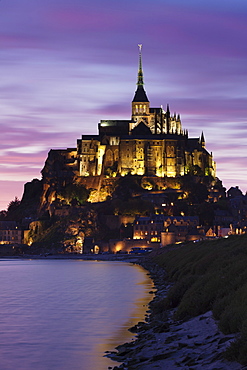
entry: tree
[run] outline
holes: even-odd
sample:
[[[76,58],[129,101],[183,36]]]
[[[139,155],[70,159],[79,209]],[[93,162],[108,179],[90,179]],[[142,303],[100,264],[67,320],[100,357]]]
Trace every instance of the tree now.
[[[154,212],[154,208],[152,203],[148,201],[144,201],[144,200],[138,198],[138,199],[121,200],[119,199],[116,201],[114,201],[114,207],[115,205],[114,214],[117,215],[119,214],[124,215],[135,216],[136,214],[143,215],[143,216]]]
[[[75,200],[79,203],[82,204],[86,202],[89,196],[90,191],[83,186],[81,185],[74,184],[70,184],[65,187],[66,188],[61,189],[59,193],[58,192],[58,196],[63,198],[69,203],[70,203],[74,200]]]
[[[199,204],[205,201],[208,197],[208,191],[207,186],[200,182],[196,182],[194,177],[189,175],[185,175],[182,180],[183,182],[182,188],[188,196],[187,197],[187,201],[193,204]]]
[[[116,186],[113,196],[119,198],[123,200],[127,200],[131,198],[133,194],[141,192],[143,192],[143,188],[140,185],[140,181],[141,179],[137,176],[131,175],[129,174],[125,176],[120,178],[117,183]]]
[[[13,212],[19,207],[21,202],[18,198],[19,197],[15,197],[15,199],[9,203],[7,210],[7,212],[8,214]]]

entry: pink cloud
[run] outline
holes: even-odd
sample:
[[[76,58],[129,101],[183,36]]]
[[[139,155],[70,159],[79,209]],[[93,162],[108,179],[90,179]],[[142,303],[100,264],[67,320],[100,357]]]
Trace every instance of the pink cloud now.
[[[38,2],[23,1],[19,2],[0,1],[0,44],[2,48],[0,59],[2,72],[0,86],[1,109],[0,122],[1,133],[4,138],[0,145],[0,163],[5,167],[4,174],[0,166],[1,177],[10,175],[11,169],[7,166],[17,164],[16,175],[30,181],[32,176],[38,177],[49,149],[76,146],[76,139],[83,134],[96,133],[98,120],[110,118],[130,119],[130,105],[135,89],[138,59],[137,43],[143,42],[143,59],[145,86],[152,107],[170,104],[171,110],[181,114],[183,127],[189,130],[191,136],[198,137],[203,129],[208,146],[213,153],[217,162],[219,176],[228,183],[247,179],[244,156],[245,151],[247,108],[247,68],[246,64],[247,52],[244,48],[247,30],[246,20],[247,6],[242,0],[216,1],[208,0],[207,2],[172,0],[154,2],[150,0],[117,2],[112,0],[99,1],[63,0],[45,0]],[[231,165],[227,166],[228,158]]]

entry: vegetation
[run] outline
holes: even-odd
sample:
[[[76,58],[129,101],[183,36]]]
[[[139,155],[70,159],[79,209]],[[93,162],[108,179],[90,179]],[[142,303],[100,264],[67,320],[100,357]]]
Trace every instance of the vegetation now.
[[[66,226],[63,222],[57,222],[50,224],[47,228],[47,225],[41,225],[43,226],[41,230],[37,233],[36,233],[31,230],[29,233],[29,237],[33,242],[32,249],[39,248],[44,248],[48,251],[55,251],[52,249],[57,249],[61,248],[61,244],[64,240],[65,235],[64,232],[64,228],[62,228]]]
[[[9,203],[7,210],[8,213],[11,213],[16,211],[20,205],[21,202],[16,196],[15,199]]]
[[[117,199],[112,201],[113,211],[114,215],[124,215],[133,216],[140,215],[144,216],[154,212],[154,208],[151,202],[140,199],[136,198],[138,199],[130,199],[126,201],[121,201],[123,200]]]
[[[50,252],[57,253],[65,252],[68,245],[73,252],[79,238],[82,242],[85,237],[92,236],[94,232],[97,235],[97,215],[91,207],[75,208],[71,207],[71,211],[69,215],[61,218],[53,216],[42,220],[31,222],[30,229],[28,236],[28,241],[32,243],[32,248],[36,254],[36,249],[45,249]]]
[[[90,191],[83,186],[81,185],[74,184],[70,184],[65,187],[61,189],[59,193],[57,194],[59,198],[66,200],[67,203],[70,204],[74,201],[75,201],[80,204],[84,204],[87,200],[89,196],[90,192]]]
[[[247,268],[247,235],[236,235],[225,239],[219,239],[212,241],[204,241],[196,243],[191,243],[182,247],[162,254],[156,257],[156,262],[166,269],[168,278],[173,284],[166,299],[162,302],[163,310],[171,308],[176,308],[174,318],[178,320],[185,320],[212,310],[213,314],[219,325],[220,330],[226,334],[237,333],[235,342],[228,349],[225,354],[228,360],[235,360],[243,364],[247,365]]]
[[[203,181],[203,178],[199,179],[201,180],[198,182],[196,177],[189,175],[185,175],[181,180],[181,187],[187,195],[187,201],[190,203],[197,204],[202,202],[206,200],[208,196],[208,192],[207,185],[201,182],[200,181]]]
[[[141,186],[141,176],[133,175],[128,174],[128,175],[119,178],[117,182],[115,187],[115,191],[113,193],[113,197],[118,198],[125,201],[126,200],[130,199],[134,194],[141,192],[143,192],[143,188]]]

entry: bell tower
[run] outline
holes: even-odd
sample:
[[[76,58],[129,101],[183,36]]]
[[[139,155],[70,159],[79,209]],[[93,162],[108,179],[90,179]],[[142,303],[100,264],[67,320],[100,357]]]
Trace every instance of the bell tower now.
[[[147,125],[149,124],[149,101],[144,88],[143,72],[142,67],[142,44],[138,44],[139,50],[139,65],[137,83],[137,89],[136,89],[134,97],[132,101],[132,121],[134,121],[132,128],[133,128],[137,125],[142,121]]]

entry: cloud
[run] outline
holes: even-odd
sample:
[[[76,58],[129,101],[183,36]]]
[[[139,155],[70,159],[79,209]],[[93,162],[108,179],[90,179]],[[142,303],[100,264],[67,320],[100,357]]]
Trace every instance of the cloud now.
[[[77,138],[84,134],[96,134],[98,122],[102,119],[130,119],[131,103],[136,86],[138,62],[138,43],[143,43],[143,62],[145,86],[151,106],[170,105],[171,112],[180,113],[183,127],[189,130],[191,136],[197,137],[204,131],[208,149],[212,151],[217,162],[218,172],[224,182],[247,181],[244,158],[246,150],[247,90],[247,51],[245,47],[247,30],[247,4],[241,0],[218,1],[174,0],[142,0],[119,2],[112,0],[98,1],[64,0],[20,1],[0,1],[0,21],[1,71],[0,94],[1,104],[0,127],[3,139],[0,144],[1,179],[12,178],[30,181],[32,176],[38,177],[50,148],[75,147]],[[15,177],[13,167],[16,163]]]

